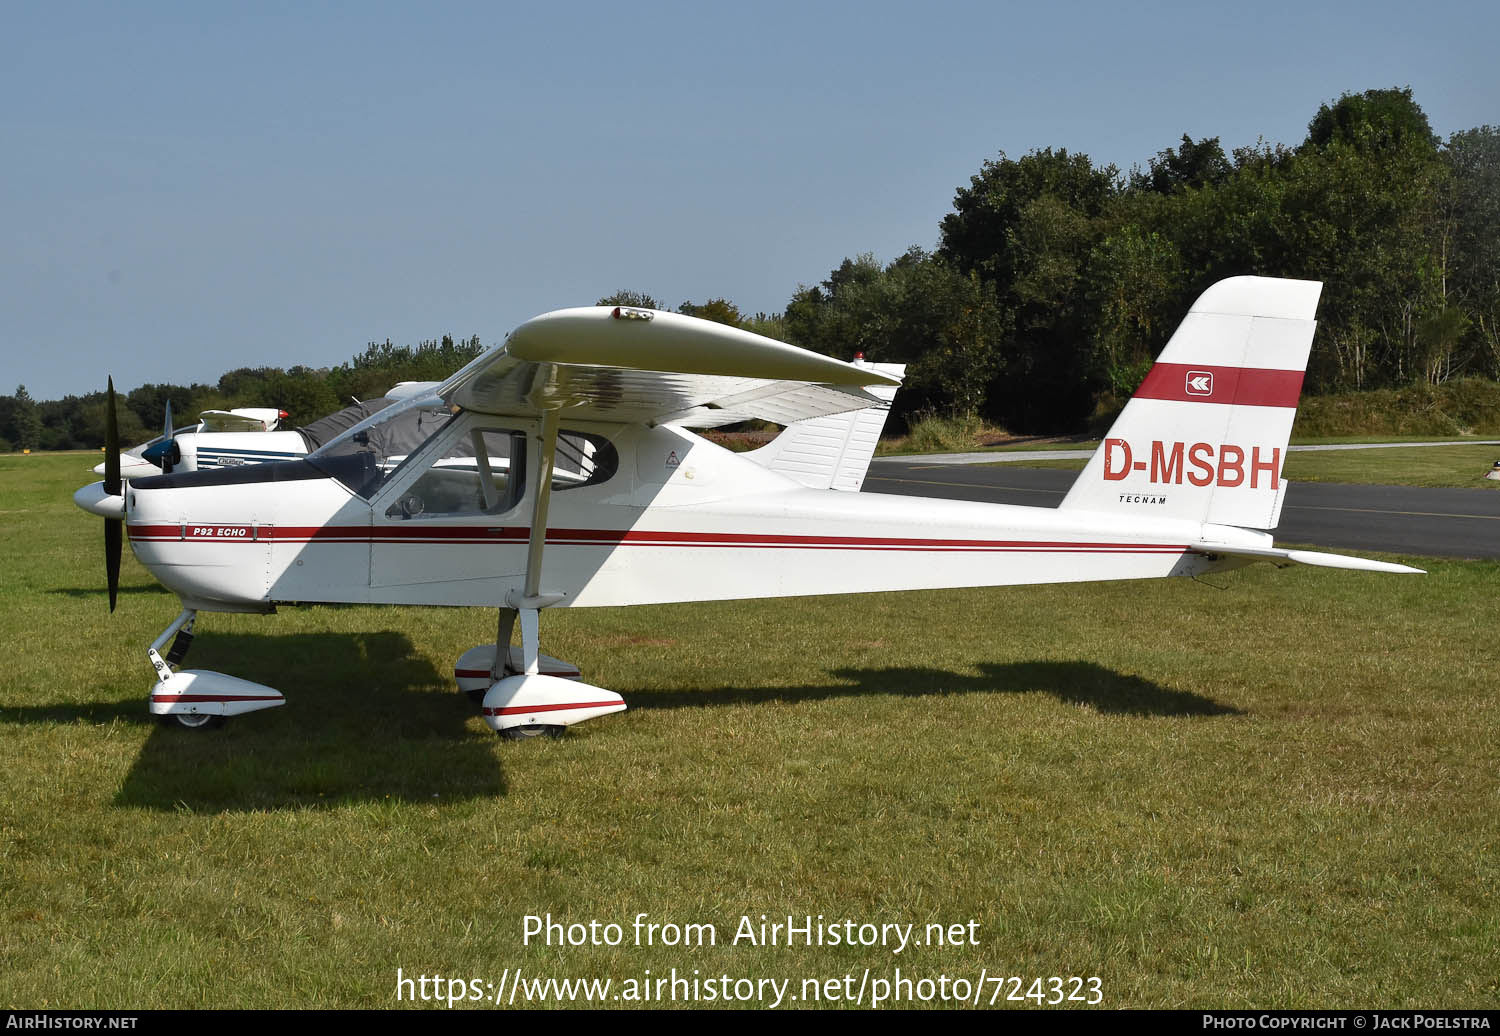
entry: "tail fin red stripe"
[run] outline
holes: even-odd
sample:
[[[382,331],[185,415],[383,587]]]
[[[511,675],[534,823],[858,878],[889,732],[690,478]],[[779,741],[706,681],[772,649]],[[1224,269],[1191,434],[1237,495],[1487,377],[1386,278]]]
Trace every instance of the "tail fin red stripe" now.
[[[1298,404],[1304,375],[1303,371],[1199,365],[1157,362],[1134,395],[1138,398],[1247,406],[1295,408]]]

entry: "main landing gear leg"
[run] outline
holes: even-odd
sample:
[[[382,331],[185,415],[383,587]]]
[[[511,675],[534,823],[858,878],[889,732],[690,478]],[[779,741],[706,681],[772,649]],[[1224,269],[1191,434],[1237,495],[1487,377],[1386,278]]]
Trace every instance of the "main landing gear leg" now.
[[[519,670],[513,665],[511,643],[519,614],[515,608],[501,607],[498,611],[497,631],[491,654],[484,645],[464,653],[455,667],[455,674],[463,691],[476,708],[481,707],[490,686],[502,679],[517,674]],[[465,687],[466,679],[479,677],[478,666],[469,660],[475,656],[489,654],[487,673],[487,679],[482,684]]]
[[[529,484],[527,493],[532,502],[526,573],[523,588],[508,595],[501,613],[499,636],[491,665],[492,682],[482,700],[482,710],[487,724],[504,737],[519,738],[558,733],[572,723],[623,710],[626,705],[617,694],[582,683],[542,673],[539,645],[539,610],[562,602],[564,594],[542,592],[542,562],[559,424],[559,412],[555,404],[544,412],[528,449]],[[512,673],[509,656],[510,634],[518,620],[522,631],[520,673]]]
[[[513,667],[511,660],[511,643],[519,612],[514,608],[504,607],[499,610],[499,614],[495,652],[491,668],[491,682],[516,674],[517,670]]]
[[[542,608],[558,603],[563,597],[559,594],[547,594],[530,597],[517,593],[507,600],[521,627],[521,672],[505,676],[492,683],[487,690],[482,704],[485,721],[504,738],[515,739],[558,734],[567,726],[591,718],[624,710],[625,704],[618,694],[582,682],[542,673],[539,646],[539,613]]]

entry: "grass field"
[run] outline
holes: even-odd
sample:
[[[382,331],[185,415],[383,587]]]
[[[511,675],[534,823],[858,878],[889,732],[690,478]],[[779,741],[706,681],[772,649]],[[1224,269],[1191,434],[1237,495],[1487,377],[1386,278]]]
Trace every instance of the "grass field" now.
[[[586,724],[559,741],[500,742],[449,683],[453,659],[493,633],[490,613],[440,609],[310,608],[268,617],[205,616],[189,664],[271,683],[290,703],[205,734],[158,727],[146,715],[147,645],[178,606],[127,556],[119,612],[106,614],[99,525],[69,503],[92,457],[0,457],[0,626],[10,647],[0,674],[0,1001],[8,1007],[395,1007],[396,971],[499,982],[506,968],[534,977],[635,979],[677,972],[780,979],[872,977],[1099,976],[1105,1006],[1493,1007],[1500,998],[1498,659],[1500,565],[1421,560],[1426,577],[1253,566],[1212,580],[924,593],[555,613],[543,618],[543,647],[629,700],[630,712]],[[743,914],[877,923],[977,923],[977,945],[907,948],[726,946]],[[619,922],[621,947],[522,945],[522,917],[546,914],[567,922]],[[698,949],[632,946],[630,921],[641,912],[657,923],[714,923],[720,945]]]

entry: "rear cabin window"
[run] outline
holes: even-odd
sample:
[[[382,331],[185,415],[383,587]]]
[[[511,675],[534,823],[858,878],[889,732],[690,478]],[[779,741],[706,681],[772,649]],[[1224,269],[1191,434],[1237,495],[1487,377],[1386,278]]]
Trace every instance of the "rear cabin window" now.
[[[617,450],[609,440],[601,436],[588,433],[563,431],[559,434],[554,463],[552,486],[554,492],[601,484],[611,478],[618,472],[619,458]]]

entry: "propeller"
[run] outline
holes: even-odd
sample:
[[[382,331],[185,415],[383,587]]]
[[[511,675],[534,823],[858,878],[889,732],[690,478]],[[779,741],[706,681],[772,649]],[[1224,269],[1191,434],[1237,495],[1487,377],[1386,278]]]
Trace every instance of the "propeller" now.
[[[122,494],[120,457],[115,395],[111,376],[108,380],[106,408],[104,493],[109,496],[117,496]],[[123,537],[123,520],[105,517],[105,555],[110,609],[111,613],[115,610],[117,601]]]
[[[143,451],[142,458],[160,467],[163,474],[170,474],[174,466],[181,462],[181,451],[175,440],[170,399],[166,401],[165,412],[165,424],[162,438],[152,446]]]

